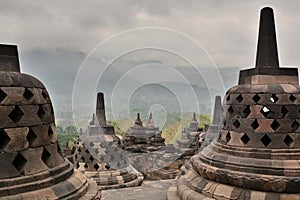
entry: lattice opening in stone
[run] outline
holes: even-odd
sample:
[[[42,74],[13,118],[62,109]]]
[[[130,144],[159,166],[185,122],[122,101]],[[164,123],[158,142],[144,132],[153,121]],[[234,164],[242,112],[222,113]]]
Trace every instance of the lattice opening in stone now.
[[[45,114],[46,114],[44,110],[42,105],[39,105],[39,109],[37,113],[37,114],[42,121]]]
[[[7,95],[4,91],[0,89],[0,102],[1,102],[5,99]]]
[[[259,95],[256,94],[253,98],[252,98],[255,103],[258,103],[260,99]]]
[[[281,112],[283,116],[284,118],[288,112],[288,111],[285,106],[282,106]]]
[[[284,140],[285,144],[289,147],[291,147],[294,141],[293,138],[288,135],[284,138]]]
[[[21,109],[17,106],[15,106],[15,107],[9,115],[8,115],[11,120],[16,123],[18,123],[20,121],[24,114]]]
[[[272,141],[266,133],[261,139],[261,141],[265,147],[269,145]]]
[[[296,100],[296,97],[291,94],[289,97],[289,99],[293,102],[297,101]]]
[[[25,88],[25,90],[23,94],[23,97],[27,99],[27,100],[31,99],[34,95],[28,88]]]
[[[37,137],[37,136],[31,128],[29,128],[29,131],[26,137],[26,138],[28,141],[31,146],[35,140]]]
[[[85,162],[84,168],[88,169],[86,168],[88,168],[88,164],[86,163]]]
[[[90,158],[90,161],[94,161],[94,160],[93,156],[90,156],[89,160]]]
[[[271,127],[275,132],[280,126],[280,125],[277,120],[274,120],[271,125]]]
[[[228,111],[228,112],[231,116],[234,112],[233,108],[231,107],[233,106],[229,106]]]
[[[18,153],[16,157],[14,159],[12,163],[13,166],[20,172],[22,173],[20,174],[23,174],[23,170],[27,162],[26,158],[20,153]]]
[[[76,169],[78,169],[80,166],[78,162],[76,165]]]
[[[81,158],[82,162],[85,162],[85,158],[82,156]]]
[[[230,132],[228,131],[225,138],[226,139],[226,143],[228,143],[230,141],[231,137]]]
[[[270,97],[271,102],[275,103],[280,99],[274,94],[272,94],[271,99]]]
[[[240,126],[240,122],[237,120],[235,120],[233,124],[234,126],[234,127],[238,129]]]
[[[247,134],[243,134],[242,138],[241,136],[241,141],[246,145],[250,140],[250,139]]]
[[[293,132],[295,132],[299,127],[299,123],[295,120],[291,126]]]
[[[228,95],[226,99],[228,102],[230,99],[230,95]]]
[[[0,149],[5,149],[8,144],[11,140],[10,138],[7,134],[3,129],[0,129]]]
[[[97,170],[101,167],[96,163],[95,162],[94,168]]]
[[[258,121],[257,123],[257,119],[256,119],[251,123],[251,128],[252,126],[253,130],[256,130],[259,126]]]
[[[42,95],[44,98],[45,99],[49,98],[48,97],[47,93],[44,91],[42,91]]]
[[[107,163],[106,163],[105,167],[108,171],[110,169],[110,165]]]
[[[268,107],[264,106],[260,111],[264,116],[265,117],[267,118],[270,113],[270,111]]]
[[[240,95],[236,97],[236,99],[239,103],[243,101],[243,98],[241,94]]]
[[[48,135],[52,140],[54,133],[51,126],[49,125],[48,131]]]
[[[85,153],[88,154],[89,154],[89,152],[86,148]]]
[[[248,117],[249,116],[251,112],[250,107],[248,104],[245,109],[244,108],[243,112],[245,115],[245,117]]]
[[[48,149],[44,148],[42,154],[41,158],[45,164],[49,167],[51,167],[51,159],[50,161],[51,154],[46,150]]]

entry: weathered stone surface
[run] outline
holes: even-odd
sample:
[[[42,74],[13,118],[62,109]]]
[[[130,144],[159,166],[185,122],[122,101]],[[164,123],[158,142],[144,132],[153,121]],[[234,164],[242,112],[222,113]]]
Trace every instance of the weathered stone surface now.
[[[0,161],[1,165],[0,176],[0,199],[77,199],[84,195],[89,187],[86,178],[76,172],[74,173],[73,167],[68,161],[63,158],[57,142],[57,135],[54,122],[54,115],[49,95],[41,82],[29,75],[21,74],[19,68],[19,64],[16,46],[0,45],[0,148]],[[98,196],[98,191],[94,189],[88,193],[87,199],[91,199]],[[56,187],[64,191],[61,193],[56,193]]]
[[[178,185],[178,193],[181,199],[190,199],[190,195],[181,188],[187,188],[188,192],[195,191],[217,199],[272,199],[293,198],[300,199],[299,191],[295,187],[300,187],[299,182],[300,169],[298,159],[300,151],[299,136],[300,116],[298,99],[300,92],[298,84],[298,70],[289,68],[279,68],[273,12],[271,8],[264,8],[261,12],[261,23],[258,44],[256,68],[240,71],[239,85],[229,89],[224,100],[225,121],[221,126],[220,137],[191,159],[191,167]],[[205,186],[201,186],[202,180],[206,180]]]

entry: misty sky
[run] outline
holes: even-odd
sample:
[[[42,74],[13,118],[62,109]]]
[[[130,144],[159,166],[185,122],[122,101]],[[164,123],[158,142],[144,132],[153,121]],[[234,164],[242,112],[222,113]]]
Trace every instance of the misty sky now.
[[[201,45],[210,56],[218,68],[229,67],[248,68],[254,65],[258,28],[259,12],[262,7],[267,6],[274,7],[281,66],[298,66],[300,62],[300,11],[300,2],[296,0],[269,0],[264,1],[260,0],[243,1],[239,0],[190,0],[186,1],[178,0],[93,0],[89,1],[69,0],[60,0],[44,1],[26,0],[20,1],[0,0],[0,22],[1,26],[0,37],[0,43],[17,44],[19,49],[22,72],[28,73],[38,77],[47,87],[55,104],[69,103],[76,74],[87,55],[102,42],[122,32],[138,28],[149,27],[159,27],[173,30],[188,36]],[[106,55],[99,59],[103,62],[111,55],[116,55],[120,49],[131,48],[131,44],[145,40],[157,42],[152,34],[148,32],[141,37],[133,34],[126,39],[109,43],[103,51]],[[184,41],[174,39],[169,47],[190,51],[190,55],[194,58],[198,56],[192,48],[184,46]],[[148,54],[142,59],[155,61],[155,57],[161,63],[161,55],[157,54]],[[136,56],[141,59],[135,60],[133,55],[130,61],[134,63],[144,62],[137,54]],[[157,41],[163,43],[168,39],[168,33]],[[171,57],[167,64],[174,66],[180,64],[171,62]]]

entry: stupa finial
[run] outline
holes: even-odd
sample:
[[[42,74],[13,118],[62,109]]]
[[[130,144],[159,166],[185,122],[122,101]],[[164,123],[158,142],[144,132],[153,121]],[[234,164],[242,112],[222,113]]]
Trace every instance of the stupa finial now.
[[[279,67],[279,63],[277,45],[276,35],[275,24],[273,9],[269,7],[266,7],[261,10],[260,17],[259,33],[258,40],[257,49],[256,64],[256,68],[263,67]]]

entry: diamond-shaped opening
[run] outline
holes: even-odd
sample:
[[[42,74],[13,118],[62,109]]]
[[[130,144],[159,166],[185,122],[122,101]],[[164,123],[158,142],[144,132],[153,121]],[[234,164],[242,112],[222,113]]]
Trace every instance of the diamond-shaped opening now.
[[[46,114],[44,110],[42,105],[39,105],[39,109],[37,113],[37,114],[41,120],[42,120],[45,114]]]
[[[227,102],[228,101],[230,100],[230,96],[229,94],[226,98]]]
[[[37,137],[37,136],[30,127],[29,130],[29,131],[26,137],[26,138],[28,141],[31,146],[35,140]]]
[[[88,168],[88,164],[86,163],[85,162],[84,168]]]
[[[105,167],[108,171],[110,169],[110,165],[107,163],[106,162]]]
[[[272,94],[271,99],[270,97],[271,102],[275,103],[280,99],[274,94]]]
[[[100,152],[98,149],[95,149],[94,152],[98,155]]]
[[[76,169],[78,169],[80,166],[78,162],[76,165]]]
[[[295,120],[291,126],[293,132],[295,132],[299,127],[299,123]]]
[[[5,99],[7,95],[4,91],[0,89],[0,102],[1,102]]]
[[[229,106],[228,111],[228,112],[231,116],[234,112],[233,108],[231,107],[233,106]]]
[[[31,99],[34,95],[28,88],[25,88],[25,90],[23,94],[24,98],[28,99],[27,100]]]
[[[293,102],[297,101],[296,100],[296,97],[291,94],[289,97],[289,99]]]
[[[11,139],[10,138],[7,134],[3,129],[0,129],[0,149],[5,149],[6,145],[7,146]]]
[[[94,167],[97,171],[100,167],[96,162],[94,165]]]
[[[271,125],[271,127],[275,132],[280,126],[280,125],[277,120],[274,120]]]
[[[81,148],[78,148],[78,152],[81,152]]]
[[[241,137],[241,141],[246,145],[250,140],[250,139],[247,134],[245,134]]]
[[[46,150],[48,149],[44,148],[42,154],[41,158],[45,164],[49,167],[51,167],[51,162],[50,164],[51,161],[50,160],[51,154]]]
[[[89,160],[90,158],[90,161],[94,161],[94,160],[93,156],[90,156]]]
[[[15,107],[9,115],[8,115],[11,120],[16,123],[18,123],[20,121],[24,114],[21,109],[17,106],[15,106]]]
[[[51,126],[49,125],[48,131],[48,135],[52,140],[54,133]]]
[[[89,154],[89,152],[86,148],[85,153],[88,154]]]
[[[258,121],[257,123],[257,119],[256,119],[251,123],[251,128],[252,126],[253,130],[256,130],[259,126]]]
[[[76,158],[74,159],[78,159],[78,157],[76,153],[74,157]]]
[[[272,141],[268,136],[266,133],[261,139],[261,141],[265,147],[269,145]]]
[[[82,156],[81,158],[82,162],[85,162],[85,158]]]
[[[291,147],[294,141],[293,138],[288,135],[284,138],[284,140],[285,144],[289,147]]]
[[[20,153],[18,153],[16,157],[14,159],[12,163],[13,166],[20,172],[22,173],[20,174],[23,174],[23,170],[27,162],[26,158]]]
[[[253,98],[252,98],[255,103],[258,103],[260,99],[259,95],[256,94]]]
[[[283,116],[284,118],[288,112],[288,111],[285,106],[282,106],[281,112]]]
[[[45,98],[43,99],[47,99],[48,97],[47,93],[43,90],[42,92],[42,96]]]
[[[249,116],[251,112],[250,107],[248,104],[245,109],[244,108],[243,112],[245,115],[245,117],[248,117]]]
[[[268,107],[264,106],[260,111],[264,116],[265,117],[267,118],[270,113],[270,111]]]
[[[240,95],[236,97],[236,99],[239,103],[243,101],[243,98],[241,94]]]
[[[230,141],[231,137],[229,130],[226,135],[226,143],[228,143]]]
[[[233,124],[235,127],[235,128],[239,128],[240,126],[240,122],[237,120],[235,120]]]

